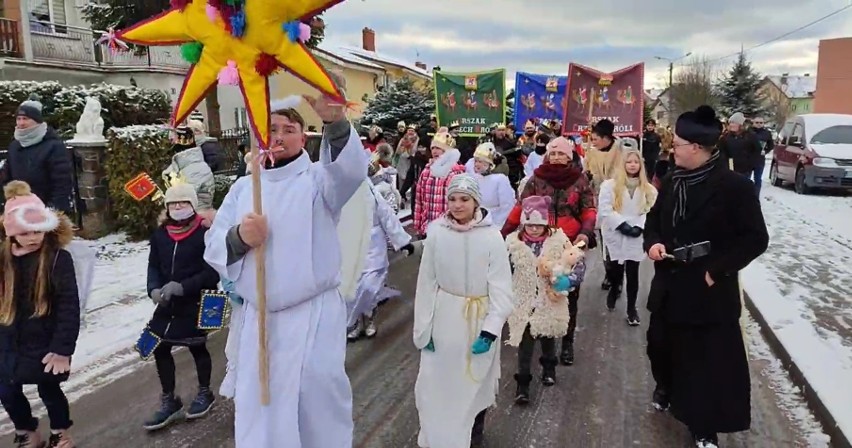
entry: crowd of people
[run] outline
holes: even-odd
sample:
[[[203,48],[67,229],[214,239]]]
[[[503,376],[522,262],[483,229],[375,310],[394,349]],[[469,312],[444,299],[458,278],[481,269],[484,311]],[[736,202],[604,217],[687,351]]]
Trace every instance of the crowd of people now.
[[[672,130],[658,130],[650,120],[641,139],[615,136],[613,122],[600,120],[579,136],[562,136],[558,123],[527,123],[518,139],[508,126],[498,124],[465,158],[458,146],[458,123],[440,127],[434,117],[424,129],[400,121],[394,135],[372,126],[363,142],[339,103],[325,96],[303,98],[324,123],[320,162],[312,162],[306,150],[305,119],[291,106],[272,111],[271,146],[259,160],[244,160],[261,185],[265,213],[254,213],[252,178],[239,177],[217,210],[212,209],[211,173],[218,162],[201,127],[194,123],[176,131],[174,159],[162,174],[168,181],[161,222],[151,237],[147,290],[156,308],[137,349],[154,359],[162,388],[160,405],[142,427],[158,431],[183,418],[203,418],[215,404],[210,372],[219,367],[227,373],[218,394],[234,400],[236,447],[350,447],[353,439],[352,390],[344,368],[347,341],[376,337],[379,303],[401,294],[388,286],[388,247],[412,256],[422,246],[413,312],[413,342],[421,357],[414,393],[420,422],[419,447],[465,448],[483,443],[487,410],[496,403],[504,333],[517,358],[515,404],[530,403],[535,344],[541,345],[539,382],[545,387],[557,385],[557,365],[573,366],[580,297],[586,271],[590,263],[603,262],[602,302],[610,312],[616,310],[624,292],[626,325],[639,327],[639,264],[650,257],[656,270],[648,295],[647,352],[656,386],[649,394],[654,408],[669,412],[691,430],[698,448],[718,447],[718,433],[744,431],[750,426],[750,381],[740,322],[741,300],[738,272],[767,248],[768,237],[752,175],[757,161],[742,155],[765,150],[766,139],[738,131],[742,116],[730,117],[727,134],[714,109],[704,106],[680,116]],[[36,188],[17,180],[6,185],[0,282],[0,400],[15,425],[17,446],[27,448],[44,446],[22,386],[35,384],[50,416],[50,446],[72,448],[70,406],[59,385],[68,378],[79,329],[81,311],[72,258],[65,248],[73,232],[62,212],[66,191]],[[232,306],[225,366],[215,366],[206,345],[208,329],[201,325],[206,291],[217,290],[221,284]],[[175,346],[187,346],[195,361],[199,391],[187,407],[175,393],[176,369],[171,352]],[[260,309],[256,252],[262,248],[266,262],[265,308]],[[358,260],[354,293],[343,291],[352,252]],[[268,385],[274,392],[265,403],[258,374],[263,361],[269,366]],[[38,107],[24,103],[18,117],[39,124]],[[402,226],[397,212],[410,203],[413,235]],[[48,132],[21,130],[21,145],[37,138],[48,139]],[[268,351],[258,349],[258,333],[266,331]],[[44,157],[59,158],[45,143]],[[367,213],[347,214],[352,205]],[[12,159],[13,174],[23,165]]]

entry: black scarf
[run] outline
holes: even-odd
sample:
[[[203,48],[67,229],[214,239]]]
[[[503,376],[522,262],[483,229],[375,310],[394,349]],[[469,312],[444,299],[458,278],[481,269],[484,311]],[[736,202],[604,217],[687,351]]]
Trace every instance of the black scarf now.
[[[673,218],[673,226],[676,226],[686,217],[687,193],[688,188],[706,181],[713,169],[717,166],[720,155],[719,151],[715,151],[707,161],[699,167],[692,170],[688,170],[678,167],[674,171],[672,175],[673,187],[675,198]]]

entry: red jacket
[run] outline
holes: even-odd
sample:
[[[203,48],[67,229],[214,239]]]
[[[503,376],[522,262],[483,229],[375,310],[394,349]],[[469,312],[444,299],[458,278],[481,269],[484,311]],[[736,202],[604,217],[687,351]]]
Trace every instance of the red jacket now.
[[[528,181],[524,190],[521,194],[518,202],[510,213],[508,218],[502,230],[504,236],[508,235],[517,229],[520,224],[522,211],[521,201],[530,196],[549,196],[552,200],[550,215],[551,225],[562,229],[568,238],[574,240],[580,233],[584,234],[591,240],[594,235],[594,230],[597,214],[594,192],[586,176],[580,175],[574,184],[564,189],[556,189],[544,180],[534,174]]]

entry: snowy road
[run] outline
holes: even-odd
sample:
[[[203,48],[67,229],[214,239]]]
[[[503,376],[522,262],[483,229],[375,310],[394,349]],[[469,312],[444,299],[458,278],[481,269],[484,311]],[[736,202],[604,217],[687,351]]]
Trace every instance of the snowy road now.
[[[647,313],[642,312],[643,328],[628,328],[624,321],[623,300],[616,313],[606,312],[600,285],[602,266],[593,260],[580,303],[576,365],[557,370],[557,386],[545,390],[536,383],[533,389],[533,404],[523,409],[513,406],[515,349],[503,347],[503,373],[497,407],[488,414],[486,432],[486,447],[514,448],[525,447],[687,447],[690,440],[686,429],[667,415],[650,410],[649,399],[653,386],[644,352]],[[380,314],[380,332],[375,340],[355,343],[348,350],[347,367],[354,391],[355,446],[368,448],[415,447],[418,425],[413,392],[418,366],[418,354],[411,344],[412,301],[399,299],[384,306]],[[233,447],[232,406],[222,401],[206,420],[179,425],[156,435],[146,435],[139,425],[157,405],[159,388],[153,363],[131,362],[124,367],[135,372],[75,401],[71,410],[76,423],[73,432],[81,445],[96,447]],[[748,327],[753,383],[753,429],[748,432],[721,438],[724,447],[784,446],[824,447],[826,439],[803,406],[752,324]],[[392,267],[391,282],[411,298],[417,273],[417,258],[404,259]],[[194,393],[195,376],[190,357],[184,351],[177,356],[179,373],[178,389],[184,398]],[[214,359],[214,382],[222,380],[224,333],[213,337],[210,344]],[[647,288],[651,270],[649,265],[643,267],[643,292]],[[9,443],[8,435],[0,443]]]

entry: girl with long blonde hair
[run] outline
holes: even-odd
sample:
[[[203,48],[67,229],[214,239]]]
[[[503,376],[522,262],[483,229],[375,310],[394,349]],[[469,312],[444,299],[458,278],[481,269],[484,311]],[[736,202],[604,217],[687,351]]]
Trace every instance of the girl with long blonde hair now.
[[[610,311],[614,311],[616,303],[620,296],[625,274],[627,278],[627,321],[630,326],[638,326],[640,321],[636,307],[638,288],[639,263],[646,257],[643,248],[643,235],[646,216],[656,201],[657,189],[649,183],[640,151],[630,148],[622,154],[623,163],[618,166],[612,178],[602,183],[599,199],[598,213],[602,236],[612,262],[607,272],[611,286],[607,299],[607,306]]]

